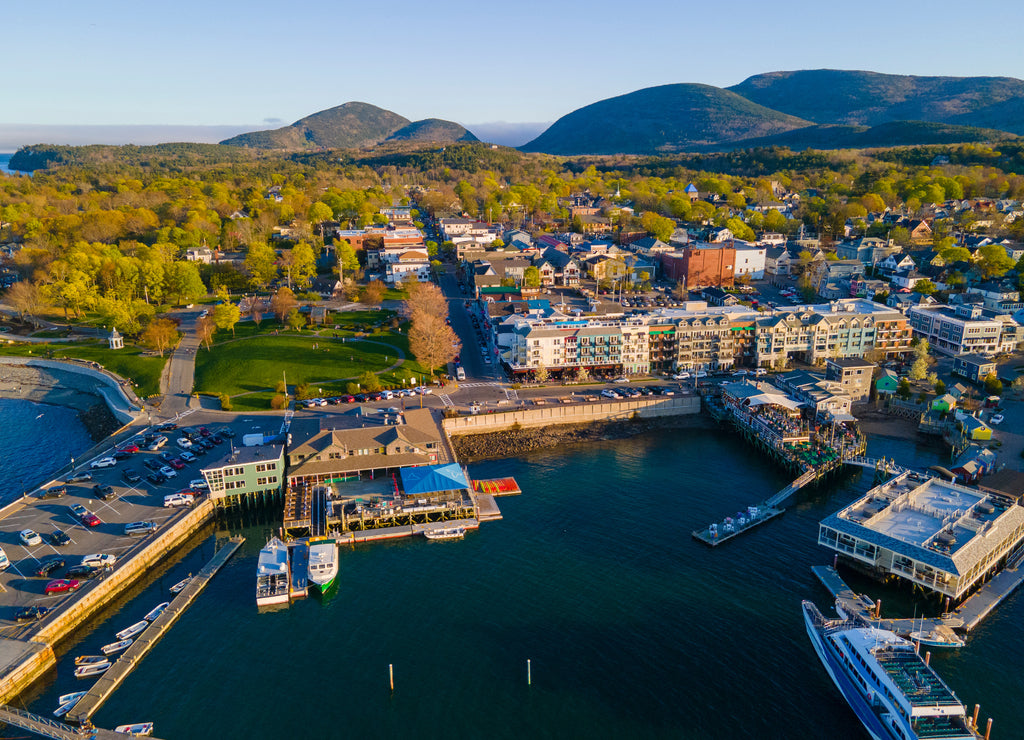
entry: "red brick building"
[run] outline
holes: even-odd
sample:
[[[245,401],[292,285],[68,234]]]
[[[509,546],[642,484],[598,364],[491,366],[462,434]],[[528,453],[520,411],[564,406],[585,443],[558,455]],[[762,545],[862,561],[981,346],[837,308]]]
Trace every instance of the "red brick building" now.
[[[734,273],[736,257],[736,251],[732,244],[706,244],[700,243],[684,247],[675,252],[662,254],[660,258],[665,276],[677,282],[683,281],[687,288],[692,288],[713,286],[720,287],[732,287],[734,283]]]

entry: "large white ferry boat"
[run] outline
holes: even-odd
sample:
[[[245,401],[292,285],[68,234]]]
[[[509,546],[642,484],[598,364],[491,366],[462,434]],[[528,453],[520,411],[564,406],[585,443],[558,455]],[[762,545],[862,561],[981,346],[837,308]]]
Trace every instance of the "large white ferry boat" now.
[[[309,542],[308,580],[311,585],[319,590],[321,594],[325,594],[334,584],[338,571],[338,548],[334,539],[314,539]]]
[[[861,620],[831,620],[824,617],[813,603],[805,600],[802,604],[806,627],[812,643],[827,672],[869,734],[876,740],[975,740],[980,737],[972,727],[963,704],[919,654],[912,643],[890,631],[873,628]]]
[[[272,537],[259,554],[257,568],[256,593],[256,601],[258,606],[264,606],[285,603],[289,603],[289,554],[287,545],[276,537]]]

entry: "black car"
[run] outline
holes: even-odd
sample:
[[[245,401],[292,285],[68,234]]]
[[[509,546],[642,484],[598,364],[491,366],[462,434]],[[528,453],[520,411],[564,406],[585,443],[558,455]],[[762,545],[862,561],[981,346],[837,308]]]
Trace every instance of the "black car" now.
[[[200,446],[206,450],[212,450],[215,445],[206,438],[198,440],[196,444]]]
[[[117,450],[110,456],[115,460],[121,460],[128,459],[132,453],[130,453],[125,450]]]
[[[34,573],[36,577],[47,577],[49,576],[59,569],[65,567],[65,560],[58,558],[53,559],[42,562],[36,569]]]
[[[65,575],[69,578],[85,579],[93,578],[101,574],[102,570],[101,568],[85,565],[77,565],[69,568]]]
[[[174,430],[178,429],[178,425],[174,423],[169,422],[161,425],[157,428],[157,431],[162,432],[174,431]]]
[[[177,458],[177,454],[169,451],[168,452],[164,452],[160,454],[159,458],[165,462],[165,463],[169,463],[173,460]]]
[[[137,471],[129,469],[125,469],[122,473],[122,477],[124,481],[128,483],[133,484],[137,483],[141,481],[141,475]]]
[[[217,445],[223,444],[225,440],[223,437],[217,434],[210,437],[209,440],[210,441]]]
[[[61,546],[69,544],[71,541],[69,536],[63,531],[58,529],[46,536],[52,546]]]
[[[15,620],[20,622],[23,621],[35,621],[43,618],[50,611],[49,608],[40,606],[30,606],[19,609],[15,614]]]
[[[356,394],[355,397],[356,402],[361,403],[365,402],[368,400],[366,395],[361,393],[360,394]]]
[[[46,499],[61,498],[67,494],[67,487],[62,485],[60,486],[55,486],[42,490],[37,494],[37,498]]]
[[[231,429],[227,427],[220,429],[219,434],[227,438],[234,438],[237,434]]]
[[[159,472],[153,472],[148,475],[147,479],[155,485],[159,485],[165,483],[168,479],[166,476]]]
[[[88,472],[81,472],[73,474],[66,479],[68,483],[84,482],[92,480],[92,474]]]
[[[156,458],[148,458],[144,463],[145,466],[150,469],[156,471],[163,467],[163,462]]]
[[[116,498],[116,494],[113,487],[109,485],[96,485],[93,490],[96,497],[101,500],[106,501]]]

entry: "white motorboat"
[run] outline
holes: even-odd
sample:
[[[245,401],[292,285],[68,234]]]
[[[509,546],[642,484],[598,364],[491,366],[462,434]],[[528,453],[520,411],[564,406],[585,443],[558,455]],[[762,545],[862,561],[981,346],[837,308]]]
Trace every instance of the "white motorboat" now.
[[[78,666],[99,663],[107,661],[107,658],[103,656],[80,656],[75,659],[75,665]]]
[[[81,691],[63,695],[59,698],[58,707],[53,713],[54,717],[59,718],[63,717],[72,709],[76,706],[78,702],[87,692]]]
[[[256,594],[256,601],[258,606],[289,603],[289,581],[290,577],[288,548],[286,544],[276,537],[272,537],[259,553],[257,569]]]
[[[83,678],[100,675],[111,667],[111,663],[107,661],[102,663],[95,663],[88,665],[81,666],[75,669],[74,674],[76,678]]]
[[[144,620],[134,624],[127,628],[119,632],[115,635],[118,640],[124,640],[131,638],[145,630],[149,626],[149,622]]]
[[[66,704],[73,701],[77,701],[83,697],[87,692],[85,691],[79,691],[61,695],[58,699],[58,704],[61,705]]]
[[[450,527],[445,527],[426,529],[423,533],[426,538],[432,540],[442,540],[461,539],[465,536],[466,528],[461,526],[452,526]]]
[[[106,645],[101,648],[101,652],[105,655],[110,655],[124,650],[132,644],[134,639],[129,638],[117,642]]]
[[[175,584],[169,589],[170,593],[177,594],[181,592],[191,581],[193,577],[191,575],[186,578]]]
[[[309,541],[308,581],[324,595],[334,584],[338,571],[338,549],[335,539],[315,539]]]
[[[919,630],[912,632],[908,635],[908,639],[921,645],[940,648],[959,648],[965,646],[965,641],[950,628],[944,625],[940,625],[931,630]]]
[[[117,726],[113,732],[136,736],[152,736],[154,724],[151,722],[140,723]]]
[[[156,607],[147,614],[144,618],[146,621],[151,623],[157,619],[164,611],[169,605],[169,602],[163,602]]]

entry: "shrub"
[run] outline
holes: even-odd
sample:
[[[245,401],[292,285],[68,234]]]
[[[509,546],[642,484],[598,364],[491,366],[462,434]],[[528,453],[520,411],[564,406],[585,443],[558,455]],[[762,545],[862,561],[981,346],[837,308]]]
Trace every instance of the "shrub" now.
[[[288,407],[288,398],[283,395],[275,395],[271,401],[271,408],[274,410],[282,410]]]
[[[285,382],[286,381],[282,380],[277,382],[275,389],[276,393],[281,394],[287,395],[287,387]]]
[[[373,392],[380,390],[381,386],[380,381],[377,375],[370,371],[364,371],[359,377],[359,383],[364,391]]]
[[[231,397],[226,393],[221,393],[220,396],[221,410],[231,411],[232,409]]]

